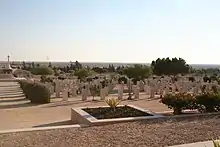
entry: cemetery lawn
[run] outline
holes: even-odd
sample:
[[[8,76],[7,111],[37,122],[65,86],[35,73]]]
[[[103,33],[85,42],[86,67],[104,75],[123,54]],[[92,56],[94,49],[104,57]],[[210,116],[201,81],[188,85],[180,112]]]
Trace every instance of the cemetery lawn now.
[[[152,116],[152,115],[141,111],[131,107],[124,105],[126,106],[119,106],[115,108],[115,111],[113,108],[107,107],[92,108],[88,108],[82,109],[97,119],[105,119],[118,118],[135,117],[148,116]]]
[[[220,117],[218,116],[214,117],[208,116],[207,117],[197,118],[193,118],[181,120],[172,120],[166,121],[156,120],[127,123],[115,124],[111,125],[82,128],[56,129],[54,130],[25,132],[15,133],[0,134],[0,146],[8,147],[25,146],[35,146],[44,147],[48,146],[59,147],[71,147],[75,146],[80,147],[98,147],[107,146],[111,147],[118,146],[127,146],[125,147],[142,146],[151,147],[166,146],[203,141],[211,140],[213,138],[218,138],[220,135]]]

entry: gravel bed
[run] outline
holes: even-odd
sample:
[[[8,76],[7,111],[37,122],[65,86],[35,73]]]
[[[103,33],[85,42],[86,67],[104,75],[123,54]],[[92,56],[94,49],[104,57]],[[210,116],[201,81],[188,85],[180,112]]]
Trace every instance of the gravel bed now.
[[[204,141],[209,140],[213,138],[218,138],[220,135],[220,119],[219,115],[214,117],[206,117],[181,120],[169,120],[163,121],[159,120],[155,121],[147,121],[128,123],[124,123],[111,125],[91,127],[85,128],[77,128],[61,129],[42,131],[22,132],[16,133],[0,134],[0,147],[48,147],[46,146],[55,147],[121,147],[160,147],[164,146],[195,142],[200,141]]]

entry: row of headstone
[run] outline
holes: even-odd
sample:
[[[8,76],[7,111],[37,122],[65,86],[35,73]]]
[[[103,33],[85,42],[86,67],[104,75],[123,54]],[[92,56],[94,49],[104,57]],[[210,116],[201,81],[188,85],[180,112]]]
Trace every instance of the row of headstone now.
[[[169,93],[183,92],[200,93],[202,92],[202,88],[205,84],[208,90],[212,88],[212,86],[216,86],[219,90],[219,86],[216,82],[208,83],[202,82],[201,78],[197,77],[195,78],[195,82],[191,82],[185,77],[181,78],[176,81],[171,79],[173,78],[166,76],[168,77],[160,78],[152,78],[146,79],[143,81],[138,81],[136,85],[135,85],[129,80],[128,84],[126,86],[123,82],[120,84],[118,84],[117,80],[112,80],[112,82],[110,82],[104,87],[102,87],[101,83],[101,79],[96,79],[92,81],[88,82],[80,82],[80,81],[76,79],[66,80],[55,80],[55,87],[47,83],[47,87],[48,86],[52,95],[55,91],[56,97],[64,97],[63,98],[63,100],[68,100],[68,98],[71,92],[72,97],[76,97],[77,96],[79,92],[81,92],[82,98],[82,100],[87,100],[87,97],[91,96],[91,92],[90,89],[91,85],[95,85],[100,87],[100,100],[104,100],[106,96],[108,96],[109,91],[113,90],[116,86],[117,84],[118,94],[118,99],[122,100],[123,99],[124,89],[130,87],[132,92],[134,96],[134,98],[138,99],[139,98],[139,94],[140,92],[144,92],[152,98],[156,97],[155,96],[155,95],[159,95],[163,96]],[[62,92],[62,96],[61,95]]]

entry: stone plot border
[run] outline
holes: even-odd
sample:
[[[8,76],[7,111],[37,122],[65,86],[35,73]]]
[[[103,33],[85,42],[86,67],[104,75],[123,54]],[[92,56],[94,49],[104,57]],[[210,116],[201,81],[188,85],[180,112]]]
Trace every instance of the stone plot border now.
[[[177,145],[171,146],[169,147],[214,147],[213,142],[214,141],[204,141],[202,142],[198,142],[186,144]],[[219,142],[220,140],[214,140]]]
[[[92,126],[97,126],[111,124],[115,123],[130,122],[143,120],[154,119],[161,118],[165,117],[165,116],[158,114],[155,113],[149,110],[144,109],[137,107],[133,105],[126,105],[128,106],[141,111],[153,115],[151,116],[132,117],[123,118],[105,119],[97,119],[83,110],[84,109],[88,107],[82,107],[72,108],[71,109],[71,121],[74,123],[87,125]],[[100,106],[96,106],[94,107],[89,107],[90,108],[100,108]],[[109,106],[102,106],[104,108]],[[118,105],[121,106],[125,106],[123,105]]]

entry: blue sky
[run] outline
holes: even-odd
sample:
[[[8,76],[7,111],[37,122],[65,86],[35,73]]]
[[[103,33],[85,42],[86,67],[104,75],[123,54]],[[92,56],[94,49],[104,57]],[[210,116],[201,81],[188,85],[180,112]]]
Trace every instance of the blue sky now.
[[[220,4],[220,0],[0,0],[0,60],[6,60],[6,56],[10,53],[12,60],[39,61],[46,61],[48,56],[50,61],[73,61],[77,60],[83,62],[150,62],[160,57],[183,57],[188,63],[213,64],[220,64]]]

